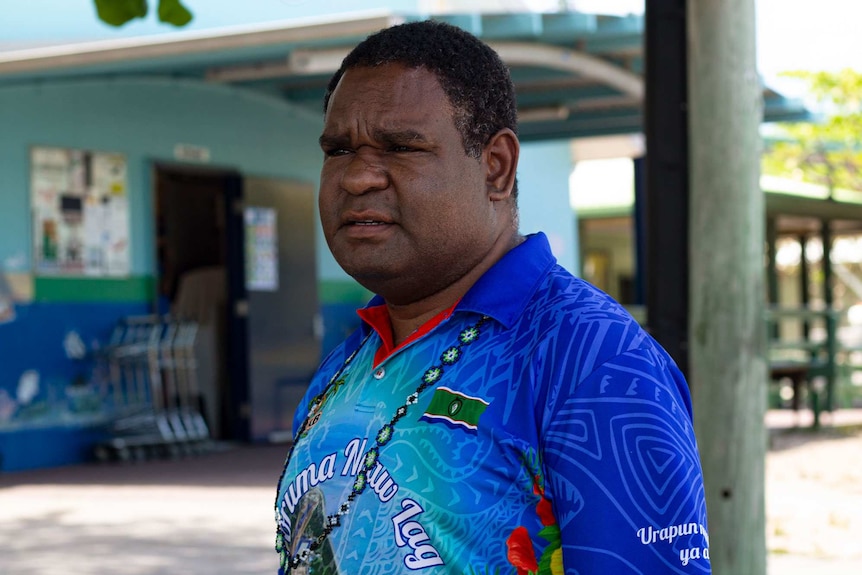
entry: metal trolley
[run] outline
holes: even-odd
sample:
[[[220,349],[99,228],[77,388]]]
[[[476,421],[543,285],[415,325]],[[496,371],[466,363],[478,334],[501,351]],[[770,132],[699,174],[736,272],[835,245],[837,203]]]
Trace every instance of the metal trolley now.
[[[185,455],[204,451],[210,446],[210,432],[202,414],[202,397],[197,377],[195,346],[198,330],[198,323],[170,316],[130,316],[117,324],[101,358],[101,364],[107,376],[105,394],[112,408],[113,416],[109,427],[111,438],[96,446],[95,456],[101,460],[138,460]]]

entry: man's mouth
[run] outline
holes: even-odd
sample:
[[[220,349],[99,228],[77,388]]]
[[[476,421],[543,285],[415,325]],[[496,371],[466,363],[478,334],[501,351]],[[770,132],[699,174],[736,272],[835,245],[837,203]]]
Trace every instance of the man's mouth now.
[[[389,228],[393,222],[386,214],[373,210],[368,209],[366,210],[354,210],[342,214],[341,226],[348,230],[353,230],[353,234],[358,234],[357,237],[372,237],[367,234],[376,234]],[[364,233],[359,231],[364,229]]]

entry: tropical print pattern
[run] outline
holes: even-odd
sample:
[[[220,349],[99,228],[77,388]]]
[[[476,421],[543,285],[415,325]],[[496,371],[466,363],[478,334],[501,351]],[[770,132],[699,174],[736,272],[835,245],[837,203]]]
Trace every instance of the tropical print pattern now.
[[[398,573],[541,574],[705,574],[710,572],[702,479],[692,425],[687,385],[669,357],[614,300],[557,266],[544,236],[537,233],[509,253],[477,282],[447,319],[427,334],[374,366],[374,354],[380,342],[375,333],[360,347],[371,328],[364,325],[324,361],[309,390],[308,399],[318,396],[356,348],[360,349],[340,377],[344,381],[317,406],[318,422],[299,438],[279,484],[276,501],[277,549],[294,557],[322,533],[326,518],[339,513],[359,480],[364,486],[318,551],[292,573],[385,575]],[[293,432],[304,422],[309,411],[299,409]],[[392,425],[393,416],[399,408],[406,412]],[[483,315],[491,319],[472,330]],[[290,572],[283,562],[279,573]]]
[[[517,570],[517,575],[563,575],[562,547],[560,528],[553,513],[552,504],[545,496],[540,475],[534,478],[534,494],[539,498],[536,507],[536,513],[543,526],[537,535],[548,542],[540,556],[537,558],[529,532],[526,527],[520,526],[515,529],[507,540],[508,552],[507,556],[509,561]]]

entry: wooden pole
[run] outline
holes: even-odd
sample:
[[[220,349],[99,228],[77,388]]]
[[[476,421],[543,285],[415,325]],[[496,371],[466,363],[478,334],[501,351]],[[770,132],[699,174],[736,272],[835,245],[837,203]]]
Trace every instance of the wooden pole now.
[[[703,463],[711,543],[710,557],[715,575],[763,575],[766,571],[764,472],[766,443],[763,420],[767,388],[764,255],[765,226],[764,197],[759,186],[760,138],[757,130],[762,118],[762,95],[755,59],[755,0],[688,0],[690,168],[690,376],[695,412],[695,426]]]

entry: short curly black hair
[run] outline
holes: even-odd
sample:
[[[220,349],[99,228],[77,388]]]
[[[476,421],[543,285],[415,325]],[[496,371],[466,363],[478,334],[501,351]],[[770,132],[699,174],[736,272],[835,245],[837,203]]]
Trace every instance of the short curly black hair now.
[[[508,68],[492,48],[461,28],[440,21],[426,20],[398,25],[384,29],[368,37],[351,51],[330,80],[324,99],[324,114],[331,96],[346,70],[357,67],[374,67],[390,63],[400,63],[412,68],[425,67],[437,77],[454,110],[455,125],[461,135],[466,154],[478,159],[491,136],[506,127],[517,133],[517,113],[514,87]]]

